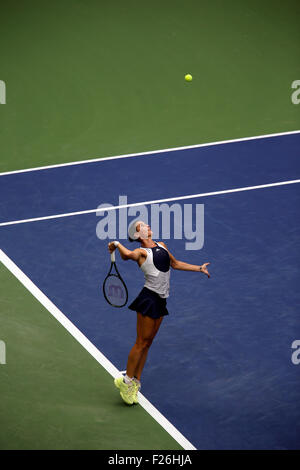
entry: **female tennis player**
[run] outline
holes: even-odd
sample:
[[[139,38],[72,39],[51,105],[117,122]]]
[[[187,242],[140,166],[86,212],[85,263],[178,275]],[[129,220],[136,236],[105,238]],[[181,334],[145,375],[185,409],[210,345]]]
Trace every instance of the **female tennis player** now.
[[[120,395],[126,404],[131,405],[138,402],[138,392],[141,387],[141,376],[145,363],[149,349],[158,331],[164,316],[169,314],[166,307],[166,300],[169,295],[170,275],[170,266],[174,269],[180,270],[201,272],[210,277],[207,267],[210,263],[205,263],[200,266],[186,263],[178,260],[169,252],[164,242],[155,242],[152,238],[152,232],[150,226],[141,221],[136,221],[133,227],[133,234],[129,238],[130,241],[136,241],[140,243],[140,248],[130,251],[118,241],[110,242],[107,246],[111,254],[117,247],[123,260],[132,260],[138,263],[145,276],[145,284],[138,296],[128,308],[137,312],[137,336],[136,341],[129,354],[126,371],[126,375],[115,379],[114,384],[120,391]]]

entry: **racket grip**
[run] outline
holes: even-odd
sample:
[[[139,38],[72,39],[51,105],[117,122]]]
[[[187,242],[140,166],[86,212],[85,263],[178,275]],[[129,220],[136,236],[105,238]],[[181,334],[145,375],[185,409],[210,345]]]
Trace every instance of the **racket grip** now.
[[[111,254],[111,262],[115,262],[115,249]]]

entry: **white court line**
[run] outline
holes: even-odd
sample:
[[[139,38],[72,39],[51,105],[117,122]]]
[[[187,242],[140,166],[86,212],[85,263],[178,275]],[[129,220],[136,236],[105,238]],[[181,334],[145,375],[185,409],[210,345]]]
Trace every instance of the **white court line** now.
[[[113,378],[120,376],[120,372],[83,334],[54,304],[25,274],[0,248],[0,260],[6,267],[24,286],[56,319],[98,362]],[[141,394],[139,395],[139,400],[140,404],[176,441],[186,450],[197,450],[169,421]]]
[[[0,177],[3,176],[21,173],[51,169],[75,165],[86,164],[124,158],[135,157],[153,154],[157,154],[162,153],[189,149],[205,147],[238,142],[277,137],[288,135],[296,134],[300,133],[300,130],[294,130],[296,131],[291,131],[247,137],[228,140],[212,142],[187,146],[163,149],[144,152],[107,157],[100,157],[92,159],[52,165],[26,169],[17,170],[5,172],[0,173]]]
[[[41,221],[87,214],[114,210],[140,206],[145,205],[176,201],[197,198],[213,196],[217,195],[233,193],[266,188],[300,183],[300,179],[292,180],[260,185],[237,188],[197,194],[154,200],[128,204],[124,205],[114,206],[99,209],[99,208],[68,213],[25,219],[11,221],[5,222],[0,223],[0,227],[25,223]]]

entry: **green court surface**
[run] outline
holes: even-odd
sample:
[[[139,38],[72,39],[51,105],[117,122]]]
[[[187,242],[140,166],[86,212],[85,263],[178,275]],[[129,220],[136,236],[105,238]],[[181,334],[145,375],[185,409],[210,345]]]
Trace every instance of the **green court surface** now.
[[[299,48],[300,39],[299,22],[300,7],[298,1],[205,1],[191,0],[188,4],[175,0],[145,2],[136,0],[107,2],[96,0],[56,0],[49,2],[13,0],[1,3],[0,79],[7,83],[7,105],[0,107],[1,171],[172,147],[299,129],[299,108],[291,103],[291,83],[300,77]],[[187,84],[183,78],[186,73],[193,74],[193,81]]]
[[[0,105],[0,172],[123,154],[162,149],[300,129],[300,106],[291,103],[291,83],[300,77],[299,47],[300,41],[299,17],[300,5],[297,1],[192,1],[185,3],[179,0],[145,1],[54,0],[50,2],[12,0],[1,4],[0,56],[1,60],[0,79],[6,82],[6,105]],[[0,266],[0,337],[7,345],[7,363],[0,365],[0,449],[181,449],[180,445],[141,407],[128,408],[122,404],[112,384],[112,378],[98,363],[5,268]],[[193,74],[193,81],[187,84],[183,78],[186,73]]]

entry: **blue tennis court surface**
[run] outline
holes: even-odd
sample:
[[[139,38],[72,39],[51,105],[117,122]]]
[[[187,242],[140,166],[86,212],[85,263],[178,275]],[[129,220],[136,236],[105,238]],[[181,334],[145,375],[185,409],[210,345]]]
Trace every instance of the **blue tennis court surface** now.
[[[164,240],[177,259],[196,264],[210,262],[211,280],[196,273],[173,271],[171,275],[171,294],[168,300],[169,316],[165,318],[150,351],[143,375],[143,393],[197,449],[299,449],[300,423],[300,367],[291,362],[291,343],[300,336],[299,304],[300,202],[299,184],[295,183],[254,190],[174,201],[182,205],[186,202],[204,204],[205,234],[204,247],[199,251],[185,251],[185,240]],[[0,223],[91,209],[103,203],[118,205],[119,195],[127,195],[128,203],[132,203],[295,180],[300,179],[300,133],[281,136],[166,152],[0,176]],[[128,353],[135,339],[136,314],[126,308],[114,309],[105,302],[100,288],[110,265],[106,240],[98,240],[95,229],[100,218],[93,213],[0,227],[0,247],[19,267],[119,370],[125,370]],[[134,263],[122,261],[117,257],[118,267],[127,285],[130,303],[143,286],[143,275]]]

